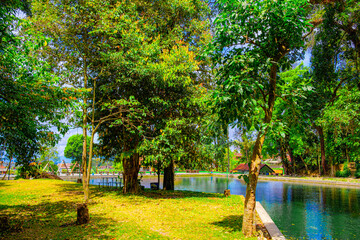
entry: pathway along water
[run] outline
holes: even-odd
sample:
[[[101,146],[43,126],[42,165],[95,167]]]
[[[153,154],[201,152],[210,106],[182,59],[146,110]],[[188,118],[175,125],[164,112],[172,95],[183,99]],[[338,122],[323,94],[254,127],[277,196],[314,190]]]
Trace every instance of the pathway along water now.
[[[315,185],[291,183],[287,183],[276,181],[258,182],[256,196],[278,227],[287,239],[360,239],[360,189],[354,188],[337,187],[324,185]],[[218,193],[222,193],[227,187],[227,177],[176,177],[175,184],[175,190],[185,190]],[[246,190],[246,186],[237,179],[230,178],[229,181],[229,188],[232,194],[245,195]],[[143,178],[142,183],[146,188],[150,188],[150,182],[156,182],[157,179]],[[98,185],[99,179],[93,179],[90,183]]]

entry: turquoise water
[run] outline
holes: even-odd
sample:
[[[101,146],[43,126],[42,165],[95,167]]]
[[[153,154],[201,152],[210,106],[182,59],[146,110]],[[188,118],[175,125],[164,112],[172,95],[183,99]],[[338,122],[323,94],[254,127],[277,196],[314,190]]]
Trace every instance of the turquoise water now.
[[[339,187],[323,185],[315,185],[293,184],[275,181],[270,181],[266,182],[259,182],[257,186],[256,197],[261,203],[268,213],[287,239],[360,239],[360,189]],[[175,184],[175,190],[186,190],[217,193],[222,193],[228,186],[232,194],[241,195],[245,195],[246,186],[237,179],[220,177],[176,177]],[[151,179],[142,179],[142,185],[148,188],[150,187],[150,182],[156,182],[157,178]],[[99,180],[95,179],[91,183],[98,185]]]

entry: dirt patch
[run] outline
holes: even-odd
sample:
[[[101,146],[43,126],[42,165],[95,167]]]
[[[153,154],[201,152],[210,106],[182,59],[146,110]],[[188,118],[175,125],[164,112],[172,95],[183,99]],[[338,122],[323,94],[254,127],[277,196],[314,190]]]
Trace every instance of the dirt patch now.
[[[63,180],[63,179],[56,175],[47,173],[42,173],[35,178],[37,179],[52,179],[59,180]]]

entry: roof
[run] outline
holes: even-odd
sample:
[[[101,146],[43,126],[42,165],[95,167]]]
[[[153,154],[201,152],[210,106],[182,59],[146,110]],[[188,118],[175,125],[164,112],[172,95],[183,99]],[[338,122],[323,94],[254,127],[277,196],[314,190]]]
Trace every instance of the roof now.
[[[239,164],[236,168],[231,171],[233,171],[237,170],[238,171],[249,171],[249,165],[246,163],[241,163],[243,164]],[[261,169],[266,166],[270,169],[272,170],[271,167],[267,166],[269,165],[264,164],[260,164],[260,169]]]
[[[67,168],[65,167],[70,168],[72,165],[72,163],[66,163],[66,165],[63,163],[59,163],[57,166],[60,168]]]
[[[113,167],[111,166],[100,166],[97,168],[102,169],[113,169]]]
[[[7,170],[7,167],[1,166],[0,167],[0,171],[4,171]]]
[[[242,156],[242,154],[240,153],[235,152],[234,154],[236,158],[241,158]]]

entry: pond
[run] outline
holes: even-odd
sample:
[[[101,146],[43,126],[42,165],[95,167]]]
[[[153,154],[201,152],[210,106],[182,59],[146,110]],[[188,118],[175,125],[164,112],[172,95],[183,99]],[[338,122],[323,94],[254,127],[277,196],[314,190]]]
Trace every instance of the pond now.
[[[266,210],[287,239],[360,239],[360,189],[339,187],[323,185],[315,185],[291,183],[287,183],[276,181],[268,181],[266,182],[258,182],[256,197]],[[237,179],[222,177],[176,177],[175,184],[175,189],[216,193],[222,193],[228,186],[232,194],[241,195],[245,195],[246,186]],[[150,187],[150,182],[156,182],[157,178],[144,178],[141,184],[148,188]],[[91,184],[98,184],[99,179],[93,179]]]

